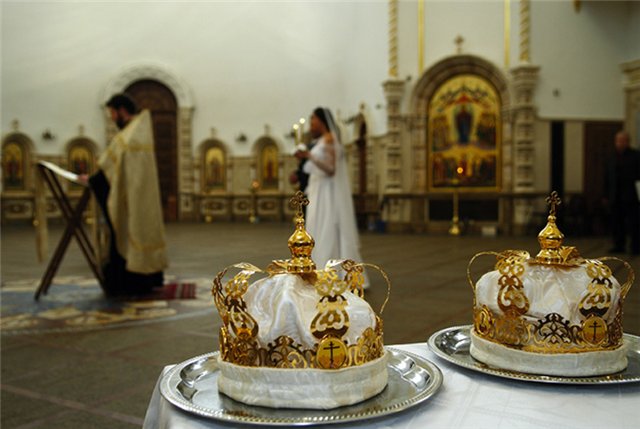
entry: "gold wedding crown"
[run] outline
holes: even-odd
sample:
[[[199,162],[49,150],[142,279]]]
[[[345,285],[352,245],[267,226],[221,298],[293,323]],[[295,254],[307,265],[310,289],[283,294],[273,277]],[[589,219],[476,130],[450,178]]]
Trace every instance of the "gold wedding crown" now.
[[[308,205],[308,200],[299,190],[291,200],[291,204],[297,210],[294,218],[295,230],[288,240],[291,258],[287,260],[275,260],[264,270],[248,263],[238,263],[226,268],[217,274],[213,281],[212,293],[216,307],[222,319],[220,331],[220,355],[222,360],[234,364],[251,367],[337,369],[361,365],[383,356],[383,324],[380,317],[388,300],[391,286],[386,273],[377,266],[366,263],[357,263],[351,260],[330,260],[322,270],[317,270],[311,256],[315,241],[306,230],[302,207]],[[285,275],[297,275],[314,288],[319,296],[316,306],[317,312],[308,329],[317,341],[312,348],[306,348],[288,335],[279,336],[272,342],[262,345],[258,340],[259,326],[256,320],[248,311],[244,296],[249,287],[249,280],[256,273],[266,274],[270,277]],[[368,327],[358,336],[355,344],[350,344],[345,337],[350,325],[345,293],[350,292],[363,299],[364,267],[370,267],[379,271],[387,283],[387,296],[376,318],[375,327]],[[239,273],[223,284],[223,279],[230,267],[240,269]]]
[[[528,252],[520,250],[509,250],[501,252],[480,252],[469,261],[467,272],[468,280],[474,292],[474,332],[482,338],[512,348],[530,352],[545,353],[575,353],[617,349],[622,345],[623,331],[622,320],[624,300],[635,278],[634,271],[628,263],[614,257],[604,257],[597,259],[583,259],[575,247],[563,246],[564,236],[556,224],[556,207],[562,203],[555,190],[546,200],[550,207],[547,223],[537,236],[541,249],[535,257],[531,258]],[[580,324],[572,324],[566,315],[552,312],[537,320],[526,318],[531,302],[524,289],[525,264],[542,265],[558,270],[585,269],[590,281],[585,286],[586,292],[577,304],[580,317]],[[498,259],[494,269],[499,272],[497,302],[500,312],[493,311],[486,305],[477,305],[475,292],[476,287],[471,277],[470,269],[475,259],[483,255],[494,255]],[[627,281],[621,285],[617,303],[615,299],[611,269],[604,263],[611,260],[620,261],[628,271]]]

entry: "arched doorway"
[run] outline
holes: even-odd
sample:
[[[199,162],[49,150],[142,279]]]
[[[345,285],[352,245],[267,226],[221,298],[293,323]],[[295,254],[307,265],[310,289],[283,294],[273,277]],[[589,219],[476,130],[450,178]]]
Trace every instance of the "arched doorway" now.
[[[135,99],[141,109],[149,109],[152,115],[156,159],[158,167],[159,180],[163,210],[165,221],[175,221],[178,217],[178,182],[177,162],[178,158],[177,147],[177,104],[176,97],[170,89],[158,81],[150,79],[144,79],[133,82],[124,91]]]

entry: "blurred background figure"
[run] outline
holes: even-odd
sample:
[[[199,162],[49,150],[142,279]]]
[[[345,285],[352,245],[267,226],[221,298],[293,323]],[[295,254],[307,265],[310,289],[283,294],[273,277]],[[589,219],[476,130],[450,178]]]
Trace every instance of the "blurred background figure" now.
[[[323,267],[329,259],[351,259],[357,262],[362,262],[359,249],[359,241],[352,195],[343,145],[340,142],[336,124],[328,108],[317,107],[310,118],[310,136],[318,141],[310,151],[297,151],[296,156],[301,160],[305,159],[304,172],[310,175],[306,193],[310,202],[307,210],[306,227],[316,241],[312,256],[319,268]]]
[[[606,179],[607,183],[606,187],[608,200],[612,214],[612,229],[614,246],[610,251],[614,253],[622,253],[626,251],[627,236],[631,237],[631,253],[635,255],[640,254],[640,209],[638,188],[640,187],[640,151],[630,148],[630,135],[624,131],[619,131],[615,137],[615,155],[609,160]]]

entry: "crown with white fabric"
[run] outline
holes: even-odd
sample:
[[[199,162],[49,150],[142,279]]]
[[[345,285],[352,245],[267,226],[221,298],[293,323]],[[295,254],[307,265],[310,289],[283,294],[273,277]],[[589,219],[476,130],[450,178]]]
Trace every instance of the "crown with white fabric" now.
[[[503,355],[507,350],[495,348],[496,344],[518,352],[529,352],[543,355],[582,354],[589,352],[620,351],[623,343],[623,330],[622,319],[624,299],[634,280],[634,273],[629,264],[616,258],[583,259],[576,248],[563,246],[564,236],[556,224],[556,208],[561,202],[555,191],[547,200],[550,206],[547,224],[537,237],[542,249],[532,258],[527,251],[480,252],[469,261],[468,278],[474,293],[474,320],[472,354],[476,351],[481,360],[498,349]],[[477,257],[487,254],[497,256],[496,270],[485,274],[476,284],[471,280],[470,268]],[[612,260],[620,261],[628,271],[628,278],[622,285],[618,282],[605,262]],[[617,352],[615,359],[620,360],[623,353]],[[542,374],[546,372],[541,363],[539,369]]]
[[[318,270],[310,256],[315,242],[306,230],[302,209],[309,202],[299,190],[291,201],[297,208],[294,218],[295,230],[287,242],[292,256],[287,260],[275,260],[264,270],[248,263],[235,264],[218,273],[213,282],[212,294],[222,321],[220,332],[220,357],[222,361],[246,367],[337,370],[362,365],[382,357],[384,353],[382,320],[363,299],[364,267],[371,267],[380,271],[388,286],[387,298],[380,311],[381,315],[389,296],[390,284],[385,273],[375,265],[345,260],[330,260],[323,269]],[[224,284],[223,279],[231,267],[241,270]],[[249,285],[250,277],[259,273],[268,276]]]

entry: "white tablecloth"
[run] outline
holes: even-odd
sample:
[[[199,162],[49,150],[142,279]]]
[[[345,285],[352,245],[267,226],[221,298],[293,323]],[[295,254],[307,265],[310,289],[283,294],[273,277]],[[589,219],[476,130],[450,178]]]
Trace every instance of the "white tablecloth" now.
[[[431,352],[425,343],[392,346],[426,358],[433,362],[442,370],[444,378],[443,385],[435,396],[409,410],[390,416],[342,425],[326,425],[325,427],[373,428],[380,429],[395,428],[417,429],[426,428],[503,428],[508,429],[531,428],[569,429],[634,428],[640,427],[640,383],[592,386],[556,385],[507,380],[460,368],[440,359]],[[161,374],[150,401],[143,428],[147,429],[174,428],[216,428],[247,427],[198,417],[174,407],[161,396],[159,389]],[[172,367],[164,368],[163,374]]]

